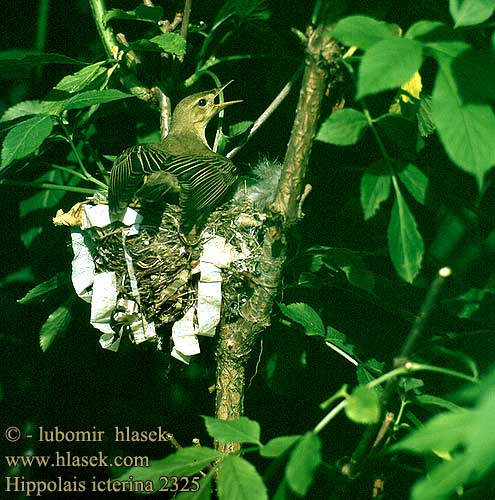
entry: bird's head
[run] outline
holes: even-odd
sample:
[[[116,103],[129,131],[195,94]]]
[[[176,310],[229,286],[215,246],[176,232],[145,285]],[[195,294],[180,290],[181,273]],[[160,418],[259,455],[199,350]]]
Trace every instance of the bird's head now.
[[[234,104],[244,102],[241,100],[236,100],[224,102],[216,102],[219,95],[232,81],[224,85],[224,86],[207,91],[196,93],[186,97],[178,103],[174,111],[172,119],[172,127],[171,131],[179,131],[192,130],[206,142],[204,138],[206,127],[211,119],[215,116],[222,110],[227,107]]]

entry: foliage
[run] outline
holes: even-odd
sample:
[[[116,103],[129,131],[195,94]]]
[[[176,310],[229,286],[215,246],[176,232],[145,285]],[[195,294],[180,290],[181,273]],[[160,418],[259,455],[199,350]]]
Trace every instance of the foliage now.
[[[410,484],[413,500],[466,495],[485,487],[493,471],[495,378],[492,368],[495,284],[495,220],[493,216],[495,147],[495,76],[492,0],[450,0],[448,13],[443,6],[432,6],[431,15],[357,8],[350,1],[329,29],[342,48],[335,70],[340,76],[326,96],[308,175],[314,191],[303,208],[307,214],[297,227],[273,324],[264,337],[259,361],[246,365],[254,384],[246,396],[246,417],[225,421],[201,414],[212,412],[203,387],[211,382],[212,356],[167,379],[158,368],[133,392],[124,384],[138,379],[154,362],[139,350],[137,362],[110,378],[104,370],[99,385],[85,377],[80,385],[93,397],[111,381],[116,385],[120,379],[140,426],[165,418],[153,407],[146,413],[137,402],[142,388],[152,380],[171,386],[164,407],[174,414],[167,424],[178,427],[193,422],[184,440],[200,434],[205,446],[185,446],[147,466],[118,471],[119,479],[151,480],[156,491],[163,485],[159,477],[197,477],[200,490],[180,493],[177,498],[208,499],[371,498],[371,477],[386,477],[385,498],[407,498]],[[180,96],[229,81],[233,73],[248,106],[223,127],[219,120],[214,143],[221,153],[246,142],[254,121],[304,56],[289,29],[282,35],[292,50],[278,44],[288,6],[261,0],[224,1],[216,6],[194,6],[187,36],[169,22],[175,13],[167,7],[114,2],[101,18],[94,12],[101,40],[91,39],[92,50],[72,50],[66,55],[39,48],[0,51],[1,79],[26,82],[24,91],[13,84],[2,102],[0,183],[16,204],[16,215],[4,247],[12,246],[0,288],[12,302],[7,306],[19,324],[28,313],[36,318],[26,331],[7,337],[9,358],[22,360],[35,332],[40,338],[31,357],[72,370],[93,358],[97,336],[87,335],[87,314],[73,292],[69,276],[71,254],[53,249],[66,247],[67,234],[51,229],[51,218],[60,206],[66,209],[86,195],[105,194],[112,161],[125,147],[159,137],[159,113],[149,89],[159,88],[176,101]],[[260,155],[283,156],[293,118],[293,109],[283,103],[273,125],[261,129],[254,147],[248,144],[238,165],[256,161]],[[437,268],[451,266],[453,280],[434,304],[439,310],[420,337],[411,358],[397,358],[408,332],[425,319],[417,316]],[[16,390],[57,399],[48,377],[38,385],[27,383],[28,375],[16,372],[0,389],[11,402]],[[384,435],[360,463],[366,474],[345,475],[360,438],[387,421]],[[327,2],[315,1],[315,12],[296,9],[289,23],[305,42],[299,23],[318,18],[318,9]],[[239,455],[222,455],[212,443],[241,443]],[[121,401],[91,409],[121,419]],[[72,356],[61,336],[77,338]],[[200,396],[187,393],[191,385],[202,388]],[[111,38],[122,30],[128,40]],[[6,318],[9,330],[21,330]],[[103,1],[91,0],[90,5],[104,7]],[[120,394],[113,384],[109,395]]]

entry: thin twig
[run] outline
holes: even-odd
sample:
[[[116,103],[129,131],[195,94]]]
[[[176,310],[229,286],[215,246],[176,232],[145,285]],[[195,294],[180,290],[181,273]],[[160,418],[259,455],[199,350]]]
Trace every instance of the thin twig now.
[[[160,112],[160,122],[161,140],[164,140],[168,135],[170,128],[172,113],[171,102],[169,97],[158,87],[155,87],[151,89],[155,96],[155,97],[159,104]]]
[[[192,0],[186,0],[185,3],[184,10],[182,18],[181,35],[185,40],[187,40],[189,21],[192,3]]]
[[[254,123],[246,140],[246,142],[231,150],[226,156],[230,158],[236,155],[247,143],[280,105],[290,92],[299,79],[304,65],[300,65],[296,72],[262,114],[257,119]]]
[[[79,193],[83,194],[94,195],[95,191],[94,189],[78,187],[76,186],[68,186],[55,184],[35,182],[27,182],[19,181],[8,179],[1,179],[0,184],[5,185],[9,185],[19,187],[24,187],[36,189],[42,189],[57,190],[69,192]]]

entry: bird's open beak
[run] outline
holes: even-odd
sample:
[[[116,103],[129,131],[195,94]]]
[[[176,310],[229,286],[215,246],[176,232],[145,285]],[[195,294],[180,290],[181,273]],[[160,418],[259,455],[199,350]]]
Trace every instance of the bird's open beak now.
[[[234,104],[243,102],[243,100],[232,100],[234,101],[229,101],[221,103],[215,104],[215,108],[217,112],[218,112],[227,107]],[[216,90],[215,97],[217,97],[227,86],[231,84],[234,80],[231,80],[221,87],[217,89]]]

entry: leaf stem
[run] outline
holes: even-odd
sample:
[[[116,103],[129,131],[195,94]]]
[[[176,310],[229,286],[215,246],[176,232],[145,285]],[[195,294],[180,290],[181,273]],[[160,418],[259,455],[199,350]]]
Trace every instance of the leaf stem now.
[[[313,430],[314,433],[317,434],[332,420],[343,410],[344,410],[347,405],[347,399],[344,399],[336,406],[317,424]]]

